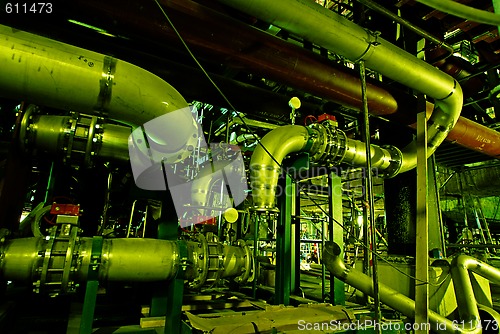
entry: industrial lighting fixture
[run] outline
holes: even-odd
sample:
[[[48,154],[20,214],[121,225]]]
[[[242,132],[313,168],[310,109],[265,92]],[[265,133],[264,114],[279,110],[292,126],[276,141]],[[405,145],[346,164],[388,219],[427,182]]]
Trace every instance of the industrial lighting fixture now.
[[[70,19],[68,19],[68,22],[78,25],[83,27],[88,28],[106,36],[113,37],[117,37],[117,36],[110,33],[105,30],[88,24],[74,20]]]

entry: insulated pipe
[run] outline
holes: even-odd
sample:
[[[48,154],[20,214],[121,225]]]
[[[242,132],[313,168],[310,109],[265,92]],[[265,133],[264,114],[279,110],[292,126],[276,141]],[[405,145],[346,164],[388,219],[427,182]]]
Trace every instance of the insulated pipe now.
[[[448,135],[447,140],[460,145],[488,155],[496,158],[500,158],[500,133],[492,129],[460,116],[459,120],[453,129]]]
[[[500,26],[500,15],[487,11],[468,6],[467,5],[450,0],[416,0],[419,2],[439,11],[465,19],[471,21],[498,26]]]
[[[199,242],[187,241],[187,258],[181,259],[178,241],[140,238],[111,238],[103,240],[102,253],[98,276],[100,281],[126,281],[145,282],[162,281],[172,279],[178,271],[181,265],[186,265],[186,270],[184,276],[185,280],[193,280],[205,269],[200,266],[199,261],[215,254],[206,254]],[[42,269],[43,254],[52,258],[58,254],[46,255],[49,242],[46,238],[33,237],[9,240],[0,245],[0,277],[5,280],[9,280],[25,282],[34,282]],[[217,268],[221,268],[220,277],[235,277],[250,269],[252,260],[248,258],[249,252],[242,242],[240,246],[220,245],[224,257],[220,259],[221,263]],[[72,279],[78,282],[86,281],[92,258],[92,238],[78,238],[72,253],[77,256],[75,262],[67,264],[72,266]]]
[[[342,105],[360,109],[361,105],[359,86],[359,79],[351,74],[349,69],[304,49],[248,25],[228,15],[223,14],[196,2],[187,0],[162,1],[160,2],[179,31],[183,31],[182,37],[194,51],[203,52],[204,57],[218,61],[223,57],[226,63],[231,67],[250,69],[254,72],[313,94],[331,99]],[[155,3],[150,1],[114,0],[105,1],[93,0],[88,1],[76,0],[70,14],[73,19],[77,15],[84,22],[100,26],[122,35],[125,28],[130,35],[144,39],[146,35],[151,41],[183,48],[177,36],[168,24]],[[397,94],[377,86],[370,80],[368,84],[368,96],[370,109],[376,110],[383,115],[394,113],[400,107],[411,107],[404,94]],[[117,6],[128,9],[116,11]],[[106,26],[111,17],[114,23]],[[96,20],[88,22],[90,16]],[[119,25],[120,31],[115,30]]]
[[[36,114],[37,107],[30,105],[27,109],[20,124],[20,131],[19,140],[23,149],[35,149],[41,152],[57,155],[61,155],[66,158],[82,157],[85,162],[90,163],[90,159],[96,157],[114,160],[129,161],[128,138],[132,130],[128,126],[106,123],[100,118],[77,114],[69,116],[49,115],[42,115]]]
[[[473,324],[476,326],[480,326],[480,315],[477,303],[474,294],[469,272],[473,272],[487,279],[491,282],[496,284],[500,284],[500,271],[497,269],[475,258],[465,255],[459,255],[452,260],[451,267],[451,273],[453,280],[454,287],[457,300],[460,317],[466,324]]]
[[[253,152],[250,163],[250,185],[252,190],[253,204],[258,209],[274,209],[277,184],[280,173],[280,166],[283,159],[290,153],[304,151],[311,147],[312,143],[307,127],[295,125],[286,125],[273,130],[264,136]]]
[[[187,107],[187,103],[175,89],[157,76],[134,65],[94,52],[0,25],[0,94],[8,98],[25,99],[40,105],[61,109],[100,115],[136,127],[167,113]],[[179,124],[172,124],[172,128],[176,128]],[[193,130],[189,128],[185,131]]]
[[[450,76],[381,38],[377,34],[362,28],[344,17],[333,12],[310,1],[302,0],[279,0],[271,2],[264,0],[219,0],[219,1],[265,21],[285,29],[325,48],[335,52],[355,62],[363,60],[368,67],[382,74],[387,77],[399,82],[436,100],[436,107],[429,121],[428,136],[428,154],[431,155],[445,138],[457,121],[462,107],[463,98],[461,88],[457,81]],[[415,141],[402,150],[403,154],[400,173],[416,167],[416,145]]]
[[[291,125],[283,126],[273,130],[264,136],[252,154],[250,162],[250,184],[255,210],[275,210],[275,204],[278,179],[281,171],[279,166],[287,155],[298,152],[309,152],[311,161],[331,165],[345,163],[355,166],[365,166],[367,158],[365,144],[360,141],[347,138],[343,131],[327,125],[314,124],[310,127]],[[370,145],[372,167],[384,172],[389,176],[395,175],[400,167],[401,152],[394,147],[385,148],[375,145]],[[279,191],[289,191],[287,188]]]
[[[174,24],[184,32],[183,37],[189,45],[208,56],[213,54],[218,59],[223,55],[230,66],[247,69],[310,93],[326,98],[353,109],[361,109],[360,80],[352,70],[328,61],[320,56],[258,30],[226,15],[189,0],[160,1],[167,10]],[[121,34],[143,38],[148,35],[153,41],[161,41],[165,44],[178,43],[178,38],[159,12],[155,3],[146,1],[124,1],[110,0],[105,2],[96,0],[82,1],[73,1],[74,8],[68,13],[84,22],[100,26],[112,32],[119,26]],[[415,114],[406,112],[412,107],[413,97],[389,88],[384,88],[372,81],[367,88],[370,112],[375,115],[387,117],[388,119],[407,124],[415,122]],[[498,158],[498,132],[482,126],[475,122],[470,122],[467,133],[460,141],[448,137],[447,139],[464,147],[475,150],[481,146],[480,152]],[[455,128],[451,129],[450,136],[454,136],[457,127],[468,120],[460,116]],[[478,127],[484,141],[478,140],[474,134]],[[128,10],[116,11],[117,5]],[[95,20],[89,23],[89,16]],[[107,21],[113,23],[106,26]]]
[[[443,48],[448,53],[447,57],[453,54],[454,50],[452,46],[446,43],[441,39],[435,36],[421,28],[404,19],[400,16],[394,13],[383,6],[372,0],[356,0],[360,3],[400,24],[404,27],[410,30],[416,34],[426,39],[435,44],[440,48]]]
[[[323,255],[323,260],[330,273],[339,279],[368,295],[373,296],[373,283],[372,278],[358,271],[346,266],[341,257],[341,249],[335,242],[326,241]],[[379,284],[379,293],[381,302],[402,313],[411,319],[415,319],[415,301],[387,286],[383,284]],[[481,327],[467,328],[470,323],[465,322],[464,328],[460,328],[461,320],[457,323],[444,317],[429,309],[429,321],[434,331],[439,332],[446,332],[452,334],[462,333],[477,334],[482,332]]]

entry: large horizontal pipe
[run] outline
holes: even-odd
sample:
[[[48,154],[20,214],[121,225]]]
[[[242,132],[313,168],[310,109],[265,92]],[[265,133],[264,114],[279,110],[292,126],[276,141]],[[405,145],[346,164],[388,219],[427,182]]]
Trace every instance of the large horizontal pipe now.
[[[132,125],[139,126],[146,122],[166,113],[187,107],[186,101],[173,87],[155,75],[129,63],[108,56],[0,25],[0,91],[2,96],[10,98],[27,99],[31,102],[44,106],[67,110],[74,110],[91,114],[97,113],[108,116],[112,119]]]
[[[430,33],[406,20],[397,14],[391,11],[383,6],[372,0],[356,0],[365,6],[385,16],[398,23],[409,30],[420,36],[433,43],[440,49],[442,48],[447,54],[448,57],[454,53],[454,48],[450,45],[446,43],[441,39],[435,36]]]
[[[182,258],[178,241],[136,238],[114,238],[103,239],[101,259],[98,274],[99,280],[103,282],[111,281],[144,282],[162,281],[172,279],[184,264],[185,268],[184,279],[191,281],[199,277],[200,273],[207,269],[200,263],[204,259],[208,259],[215,254],[206,254],[207,250],[204,246],[205,242],[197,242],[191,241],[185,242],[187,253],[187,258]],[[45,256],[49,256],[47,250],[50,238],[33,237],[9,240],[0,246],[0,253],[2,257],[0,263],[0,277],[5,280],[28,282],[35,282],[43,270],[48,269],[41,267]],[[244,242],[239,246],[219,245],[218,249],[222,252],[221,263],[217,265],[221,270],[216,277],[235,277],[239,276],[252,265],[252,260],[246,257],[251,253],[245,249]],[[71,271],[71,280],[78,282],[86,281],[91,263],[93,263],[92,245],[93,238],[79,238],[72,253],[78,256],[75,262],[66,265],[75,266]],[[66,244],[61,248],[56,250],[66,253]],[[56,255],[50,254],[52,263],[55,263]],[[55,252],[57,247],[50,251]]]
[[[447,137],[447,140],[460,145],[496,158],[500,158],[500,133],[492,129],[472,121],[463,117],[461,117]]]
[[[350,108],[359,110],[362,104],[361,99],[360,81],[356,72],[287,42],[258,30],[224,14],[192,1],[174,1],[162,2],[175,25],[182,31],[182,36],[198,55],[207,58],[213,56],[219,60],[223,57],[225,63],[231,67],[242,68],[262,75],[315,95],[323,97]],[[155,4],[149,1],[124,1],[110,0],[105,2],[96,0],[84,1],[73,1],[62,19],[76,18],[84,22],[106,29],[113,34],[134,37],[143,41],[148,37],[151,45],[168,45],[178,48],[182,48],[178,38],[159,11]],[[388,87],[383,88],[381,83],[370,81],[367,88],[370,113],[410,125],[416,121],[414,97]],[[451,130],[448,139],[467,148],[476,150],[479,146],[481,152],[498,158],[498,132],[460,117],[455,128]],[[65,22],[53,26],[52,30],[57,29],[59,37],[65,31],[71,31],[71,25]],[[454,139],[456,131],[464,127],[465,122],[469,131],[459,140]],[[30,21],[14,20],[9,24],[27,26]],[[475,138],[474,133],[477,128],[481,129],[484,140]],[[44,30],[39,26],[33,26],[32,30]],[[5,22],[13,18],[6,16]],[[117,11],[117,7],[127,9]]]
[[[290,83],[294,87],[325,97],[333,99],[340,104],[361,109],[361,96],[359,79],[351,75],[348,69],[335,63],[259,30],[193,1],[160,1],[167,11],[183,38],[194,51],[203,51],[202,57],[220,61],[222,56],[225,64],[238,68],[244,67],[276,81]],[[173,46],[183,48],[176,35],[153,1],[127,1],[123,2],[113,1],[75,1],[71,12],[87,22],[90,17],[94,19],[91,23],[119,34],[128,33],[144,39],[148,37],[152,43],[174,42]],[[398,98],[382,88],[376,86],[370,81],[368,94],[369,106],[383,114],[390,114],[396,111],[399,104],[409,108],[412,103],[405,101],[404,93]],[[116,11],[117,5],[128,9],[123,11]],[[109,18],[113,18],[113,25],[108,24]],[[140,11],[143,15],[137,16]]]
[[[285,29],[325,48],[341,55],[354,62],[363,61],[367,67],[374,70],[383,75],[424,94],[435,99],[435,109],[428,123],[427,137],[428,149],[428,155],[432,155],[437,148],[446,137],[459,118],[463,100],[462,90],[459,84],[455,79],[385,40],[376,34],[367,30],[338,14],[313,2],[301,0],[277,0],[270,3],[265,0],[218,0],[232,7],[270,23]],[[413,142],[403,149],[400,173],[415,168],[417,163],[416,154],[416,143]],[[299,20],[297,13],[301,13]]]
[[[132,64],[101,54],[39,36],[0,25],[0,95],[16,99],[25,99],[42,106],[103,116],[136,128],[144,125],[148,128],[147,139],[150,146],[168,147],[168,152],[174,162],[185,158],[190,154],[186,148],[198,133],[198,125],[190,113],[187,102],[172,86],[154,74]],[[139,161],[142,156],[149,158],[149,150],[143,145],[135,150]],[[123,140],[123,131],[105,139],[109,142],[116,138]],[[46,131],[50,133],[59,130],[51,125]],[[124,143],[120,143],[115,147],[123,147]],[[168,121],[164,116],[169,113]],[[169,137],[167,144],[164,137]],[[91,126],[89,131],[95,130]]]

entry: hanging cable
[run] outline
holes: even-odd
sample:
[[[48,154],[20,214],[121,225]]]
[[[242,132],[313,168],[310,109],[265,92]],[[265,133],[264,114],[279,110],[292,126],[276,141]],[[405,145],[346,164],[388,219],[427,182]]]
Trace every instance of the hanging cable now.
[[[161,5],[158,0],[153,0],[157,5],[174,32],[190,56],[224,100],[231,109],[236,111],[237,110],[218,86],[198,60],[174,25],[170,18]],[[342,228],[344,231],[349,232],[345,226],[332,217],[315,201],[292,175],[286,172],[286,169],[283,169],[281,164],[276,159],[261,142],[260,138],[255,133],[248,125],[239,113],[235,116],[240,119],[242,123],[249,132],[255,139],[256,141],[276,164],[295,182],[299,184],[299,188],[304,195],[310,200],[330,219]],[[381,257],[381,255],[377,253],[373,253],[374,256],[386,263],[394,269],[405,276],[416,281],[426,284],[430,283],[418,279],[415,277],[405,273],[392,264],[388,261]],[[365,245],[361,244],[365,251],[372,251]]]

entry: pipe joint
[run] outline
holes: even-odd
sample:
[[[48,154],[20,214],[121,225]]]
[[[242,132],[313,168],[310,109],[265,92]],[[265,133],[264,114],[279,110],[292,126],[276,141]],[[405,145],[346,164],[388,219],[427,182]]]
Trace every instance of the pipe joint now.
[[[385,145],[381,147],[383,148],[390,152],[390,154],[389,167],[384,170],[383,171],[381,175],[380,173],[381,176],[387,178],[391,178],[399,174],[400,170],[402,166],[403,156],[403,152],[402,154],[401,150],[394,146],[390,145]]]
[[[125,161],[129,160],[127,140],[130,133],[130,127],[106,123],[104,119],[100,117],[73,112],[66,116],[40,114],[40,109],[34,105],[29,105],[26,110],[21,121],[19,139],[20,147],[27,152],[33,148],[46,153],[63,156],[64,161],[81,162],[87,167],[92,167],[94,162],[95,158],[108,159],[114,159]]]
[[[344,132],[327,122],[322,123],[316,123],[311,125],[309,128],[315,130],[316,136],[313,137],[313,142],[310,152],[312,153],[311,160],[318,163],[324,163],[329,166],[341,164],[345,156],[346,152],[347,135]]]
[[[371,47],[375,47],[381,44],[382,43],[378,42],[378,37],[382,34],[378,31],[372,31],[368,29],[364,29],[367,33],[367,37],[365,41],[366,41],[367,45],[366,49],[359,57],[354,60],[355,63],[357,63],[364,60],[365,58],[368,59],[374,51],[375,50]]]

